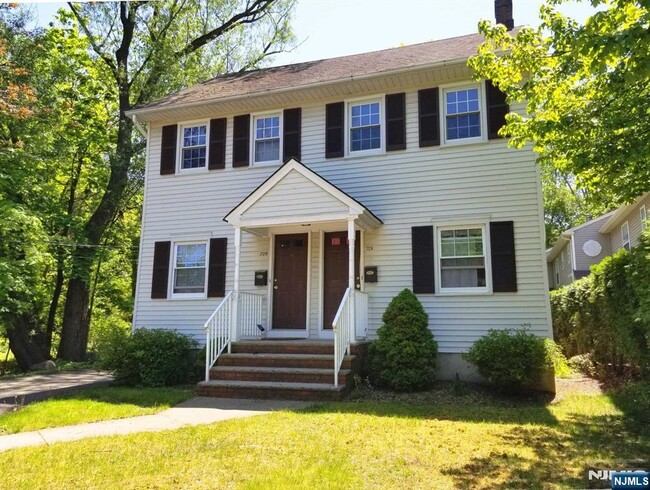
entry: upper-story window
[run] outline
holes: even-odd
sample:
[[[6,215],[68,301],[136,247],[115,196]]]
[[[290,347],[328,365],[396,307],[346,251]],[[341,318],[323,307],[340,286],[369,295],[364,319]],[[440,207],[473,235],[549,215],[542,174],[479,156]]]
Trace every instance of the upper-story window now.
[[[349,112],[349,153],[381,149],[382,145],[381,140],[381,103],[378,99],[371,101],[353,102],[348,104]]]
[[[483,139],[482,118],[481,112],[482,104],[481,98],[482,94],[479,85],[471,85],[458,88],[454,87],[443,90],[444,127],[445,143],[451,142]]]
[[[640,213],[641,227],[642,230],[645,230],[648,224],[647,221],[648,219],[647,214],[647,210],[645,205],[642,205],[640,209]]]
[[[439,257],[440,284],[438,289],[442,292],[449,291],[463,291],[474,292],[487,291],[486,273],[485,232],[485,226],[480,225],[467,227],[444,227],[438,229]]]
[[[621,227],[621,236],[623,248],[628,251],[630,251],[630,240],[629,227],[628,222],[625,222]]]
[[[176,244],[175,249],[173,287],[173,295],[194,296],[201,296],[204,294],[206,285],[206,258],[207,248],[206,243],[182,243]]]
[[[207,124],[198,124],[196,125],[186,125],[182,126],[181,169],[187,169],[202,168],[206,166],[207,144]]]
[[[279,114],[268,114],[253,117],[254,131],[254,163],[274,163],[280,161],[281,125],[281,118]]]

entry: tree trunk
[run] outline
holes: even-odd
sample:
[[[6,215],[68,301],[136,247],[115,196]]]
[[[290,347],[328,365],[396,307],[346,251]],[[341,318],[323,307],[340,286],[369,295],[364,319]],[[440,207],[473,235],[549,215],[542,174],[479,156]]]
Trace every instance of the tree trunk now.
[[[86,356],[90,322],[90,312],[89,307],[91,284],[91,272],[96,253],[94,246],[99,245],[103,235],[122,205],[129,178],[129,172],[133,149],[131,138],[133,126],[131,121],[124,113],[128,108],[128,89],[125,96],[120,95],[120,117],[117,138],[116,153],[111,162],[109,182],[99,205],[84,227],[85,241],[91,247],[83,246],[74,249],[72,255],[73,268],[67,290],[59,348],[57,358],[73,361],[84,361]]]
[[[45,361],[49,358],[43,355],[42,348],[30,334],[34,330],[39,331],[38,324],[37,326],[30,315],[20,315],[15,318],[11,325],[7,330],[7,336],[9,340],[9,347],[22,371],[29,371],[32,365]]]

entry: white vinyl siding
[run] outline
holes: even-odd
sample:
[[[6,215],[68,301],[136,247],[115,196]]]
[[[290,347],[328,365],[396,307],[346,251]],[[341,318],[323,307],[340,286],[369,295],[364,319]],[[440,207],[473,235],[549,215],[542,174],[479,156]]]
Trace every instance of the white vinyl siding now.
[[[550,324],[541,221],[540,193],[534,154],[530,148],[519,150],[507,149],[505,140],[494,140],[482,145],[419,148],[417,89],[435,86],[429,84],[406,89],[407,150],[397,153],[361,155],[355,158],[325,159],[325,103],[341,101],[340,97],[302,106],[302,163],[365,205],[385,223],[376,230],[365,233],[365,264],[378,267],[378,283],[364,285],[369,297],[369,339],[375,338],[388,302],[404,288],[412,288],[411,249],[410,238],[411,228],[456,219],[461,223],[486,214],[493,221],[514,220],[518,292],[462,296],[424,295],[420,298],[429,316],[429,324],[442,352],[463,352],[491,328],[519,327],[528,323],[532,332],[542,336],[550,336]],[[275,171],[274,166],[232,169],[232,116],[247,109],[243,106],[235,114],[218,114],[228,118],[225,170],[215,173],[197,173],[181,178],[162,178],[159,173],[161,127],[174,121],[152,122],[147,171],[146,202],[134,326],[178,329],[204,342],[203,324],[221,300],[152,301],[150,297],[154,242],[164,240],[206,240],[213,236],[228,237],[226,291],[232,290],[234,265],[233,228],[221,219]],[[254,270],[270,270],[270,239],[242,233],[241,290],[267,292],[267,288],[254,287]],[[288,208],[300,209],[320,200],[318,195],[304,196],[299,181],[294,188],[288,185],[262,202],[256,212],[273,213]],[[310,336],[317,339],[319,322],[318,271],[319,231],[310,231],[312,238]]]
[[[648,225],[647,220],[648,220],[647,213],[647,209],[645,205],[641,205],[640,209],[639,210],[639,214],[641,222],[641,231],[644,231]]]

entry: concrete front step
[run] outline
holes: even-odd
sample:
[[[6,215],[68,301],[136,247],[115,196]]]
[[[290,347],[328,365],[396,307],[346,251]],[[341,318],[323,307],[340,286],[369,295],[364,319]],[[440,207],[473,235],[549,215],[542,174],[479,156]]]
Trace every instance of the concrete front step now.
[[[231,348],[231,353],[251,353],[253,354],[266,353],[303,354],[317,354],[334,355],[334,346],[333,341],[312,341],[308,340],[300,341],[292,340],[288,341],[276,340],[262,340],[248,341],[244,340],[232,343]]]
[[[234,354],[223,354],[218,358],[218,366],[272,367],[301,368],[324,369],[334,369],[334,356],[322,354],[299,354],[265,353],[256,354],[248,353],[238,353]],[[345,356],[342,365],[342,369],[351,369],[356,356]]]
[[[341,400],[347,392],[347,387],[343,384],[336,388],[333,384],[311,383],[297,383],[253,381],[211,380],[198,383],[198,395],[205,396],[231,398],[296,400],[311,401],[332,401]]]
[[[281,382],[333,384],[334,373],[333,368],[327,369],[293,368],[263,367],[239,366],[223,366],[219,365],[212,368],[210,372],[210,380],[217,380],[250,381],[270,381]],[[346,385],[351,378],[351,370],[345,369],[339,372],[339,384]]]

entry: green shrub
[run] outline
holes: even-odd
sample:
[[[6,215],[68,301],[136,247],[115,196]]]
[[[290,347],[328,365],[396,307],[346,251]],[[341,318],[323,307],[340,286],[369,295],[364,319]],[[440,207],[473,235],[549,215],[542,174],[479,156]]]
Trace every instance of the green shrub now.
[[[589,276],[551,293],[554,336],[568,355],[590,354],[596,372],[602,376],[619,375],[650,376],[650,227],[642,238],[640,244],[629,252],[622,250],[593,266]]]
[[[486,335],[479,339],[463,357],[478,368],[479,373],[490,383],[505,391],[521,391],[535,388],[541,380],[543,372],[552,366],[552,355],[549,351],[545,339],[535,336],[524,329],[518,330],[509,329],[501,330],[491,329]]]
[[[369,346],[369,358],[370,379],[375,385],[398,391],[415,391],[425,389],[432,385],[435,375],[435,365],[438,347],[428,327],[428,316],[418,299],[410,290],[404,289],[389,304],[382,317],[383,324],[377,331],[378,339]]]
[[[104,368],[113,372],[117,383],[133,386],[144,386],[148,387],[167,386],[184,383],[194,378],[195,368],[194,364],[195,360],[192,351],[196,346],[195,342],[188,337],[172,330],[162,330],[138,329],[131,335],[116,327],[105,335],[98,344],[99,363]]]
[[[575,377],[575,371],[570,365],[560,346],[551,339],[544,339],[545,347],[552,363],[555,377],[558,378],[569,379]]]

